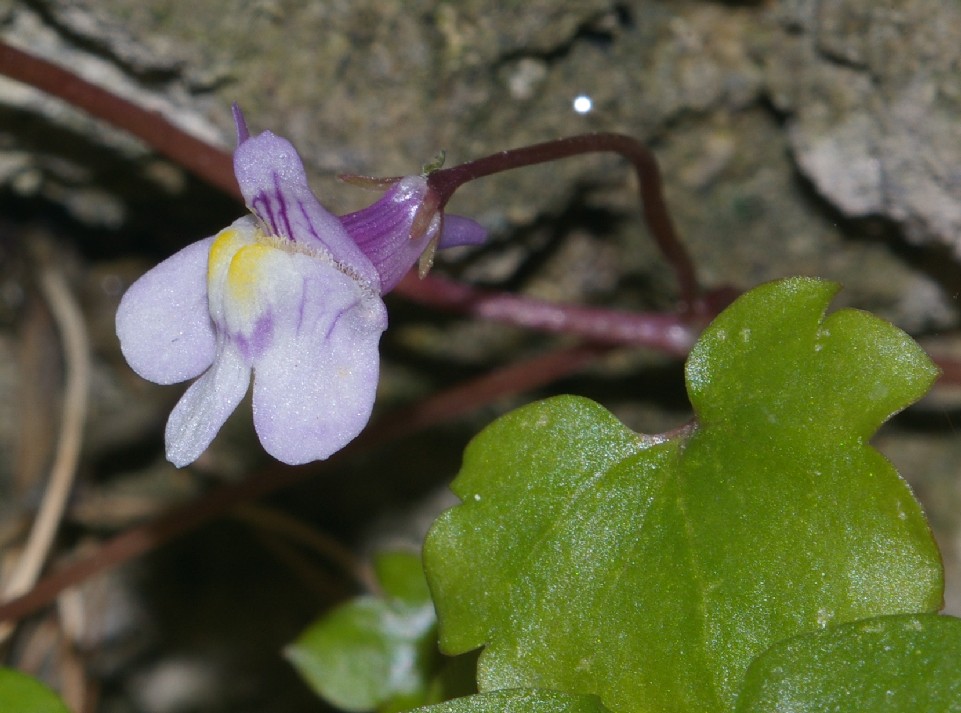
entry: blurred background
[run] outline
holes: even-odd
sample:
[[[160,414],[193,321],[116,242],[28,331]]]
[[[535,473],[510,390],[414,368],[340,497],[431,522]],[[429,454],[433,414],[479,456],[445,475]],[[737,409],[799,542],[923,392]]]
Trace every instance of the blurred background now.
[[[376,197],[334,180],[340,172],[386,176],[416,173],[443,148],[448,166],[511,147],[589,131],[618,131],[644,140],[660,158],[670,208],[706,287],[750,285],[790,274],[819,275],[845,285],[834,305],[867,308],[910,332],[934,353],[961,359],[958,318],[961,242],[961,6],[941,0],[783,0],[728,2],[700,0],[536,0],[499,2],[432,0],[8,0],[0,5],[0,39],[62,65],[227,150],[234,144],[230,102],[241,104],[252,131],[273,130],[298,146],[320,200],[336,214],[358,209]],[[78,712],[303,711],[323,709],[278,652],[318,614],[356,590],[356,583],[328,558],[291,540],[286,522],[304,524],[362,558],[387,542],[415,548],[432,516],[452,501],[445,493],[468,439],[502,411],[555,392],[594,397],[638,432],[660,433],[689,419],[680,361],[637,349],[618,349],[575,376],[535,392],[486,401],[466,417],[337,462],[295,485],[88,583],[21,627],[7,645],[7,660],[61,684]],[[211,235],[243,213],[241,206],[124,133],[25,85],[0,77],[0,538],[8,571],[43,494],[61,425],[67,358],[41,275],[58,274],[81,313],[90,344],[89,398],[74,483],[51,561],[91,551],[107,537],[218,486],[272,466],[254,438],[249,408],[239,408],[211,448],[194,466],[178,472],[163,457],[163,425],[182,388],[151,385],[130,372],[119,352],[112,321],[121,294],[145,269],[190,242]],[[435,270],[476,284],[545,298],[629,309],[673,309],[676,285],[642,225],[633,174],[617,157],[592,155],[488,178],[462,188],[449,208],[481,221],[492,233],[486,247],[445,253]],[[377,413],[381,414],[566,340],[442,314],[393,297]],[[883,430],[874,442],[907,478],[926,508],[948,565],[947,611],[961,615],[961,410],[957,387],[942,386]]]

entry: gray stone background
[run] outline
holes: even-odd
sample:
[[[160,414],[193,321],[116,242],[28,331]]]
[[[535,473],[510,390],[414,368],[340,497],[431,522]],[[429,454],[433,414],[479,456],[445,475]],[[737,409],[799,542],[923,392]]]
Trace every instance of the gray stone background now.
[[[912,333],[934,352],[961,355],[957,329],[961,235],[961,6],[949,0],[571,1],[327,0],[18,0],[0,5],[0,36],[168,116],[187,130],[227,147],[233,144],[230,102],[240,102],[254,131],[269,128],[292,139],[305,159],[317,193],[335,213],[356,209],[372,197],[332,180],[338,172],[383,175],[411,174],[443,148],[452,164],[514,146],[592,130],[624,131],[649,143],[660,159],[675,220],[708,285],[749,286],[788,274],[818,275],[844,283],[837,304],[869,309]],[[194,472],[173,471],[160,452],[163,421],[180,390],[144,384],[125,368],[112,332],[113,311],[124,287],[158,258],[217,230],[238,214],[236,206],[129,137],[29,88],[0,77],[0,488],[0,510],[6,529],[36,503],[56,427],[62,368],[56,335],[34,287],[37,269],[51,260],[67,270],[85,310],[95,349],[94,389],[80,478],[63,533],[65,546],[95,540],[195,493],[212,481],[238,479],[262,462],[247,416],[236,415]],[[87,627],[74,638],[99,710],[165,712],[199,710],[314,710],[317,706],[281,660],[277,649],[341,593],[295,586],[298,577],[259,527],[227,519],[93,584]],[[440,260],[439,271],[542,297],[630,308],[671,308],[675,286],[641,225],[630,171],[615,157],[587,157],[485,179],[462,189],[451,208],[481,220],[493,233],[489,247]],[[272,501],[356,547],[404,527],[438,485],[453,477],[465,440],[499,412],[549,391],[500,401],[464,420],[371,454]],[[505,327],[448,318],[394,300],[380,401],[384,409],[548,346],[554,340]],[[961,614],[960,411],[957,390],[942,386],[875,439],[923,500],[948,564],[947,611]],[[622,350],[554,389],[592,395],[639,431],[662,432],[687,418],[679,364],[638,351]],[[591,112],[574,112],[573,99],[591,98]]]

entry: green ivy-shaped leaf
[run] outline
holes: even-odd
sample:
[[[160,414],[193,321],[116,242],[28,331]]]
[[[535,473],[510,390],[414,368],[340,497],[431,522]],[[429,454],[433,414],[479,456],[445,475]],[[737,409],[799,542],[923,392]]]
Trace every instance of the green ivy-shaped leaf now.
[[[470,696],[416,709],[416,713],[610,713],[595,696],[566,694],[548,690],[524,689],[511,689]]]
[[[35,679],[23,673],[12,669],[0,668],[0,711],[31,713],[70,713],[68,708],[56,694],[47,687]]]
[[[951,617],[923,614],[882,617],[841,625],[778,643],[753,662],[747,671],[744,687],[738,698],[737,713],[778,713],[785,710],[794,713],[961,713],[961,620]]]
[[[885,614],[937,611],[943,595],[939,554],[917,502],[893,468],[866,441],[886,418],[922,396],[936,378],[936,367],[907,335],[880,319],[850,309],[823,316],[837,286],[814,279],[796,278],[763,285],[742,296],[703,333],[686,365],[689,394],[698,419],[672,438],[638,437],[593,401],[562,396],[509,413],[483,431],[469,446],[453,489],[463,502],[437,520],[425,545],[425,565],[439,616],[442,649],[453,654],[486,646],[478,665],[480,691],[528,686],[597,694],[614,712],[730,711],[749,661],[779,640],[836,623]]]
[[[383,597],[361,596],[331,611],[313,624],[285,649],[285,655],[317,694],[345,711],[395,711],[474,691],[473,657],[446,658],[437,651],[437,624],[419,555],[398,552],[379,555],[374,562],[377,579],[384,593]]]

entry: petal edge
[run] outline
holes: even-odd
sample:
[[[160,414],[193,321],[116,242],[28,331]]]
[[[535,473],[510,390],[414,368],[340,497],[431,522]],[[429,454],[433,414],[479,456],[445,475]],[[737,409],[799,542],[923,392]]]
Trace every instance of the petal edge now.
[[[147,272],[131,285],[123,296],[117,311],[115,324],[123,355],[133,370],[144,379],[160,384],[173,384],[195,377],[211,366],[216,350],[216,340],[214,327],[209,315],[207,292],[207,258],[213,238],[208,238],[187,246]]]
[[[267,226],[275,236],[287,239],[328,255],[334,262],[355,272],[360,278],[373,285],[379,284],[379,278],[373,265],[351,238],[338,219],[321,205],[310,189],[303,164],[293,145],[285,139],[266,131],[243,141],[234,154],[235,174],[247,205]]]
[[[264,447],[270,455],[287,464],[295,465],[327,458],[355,438],[365,426],[372,411],[379,374],[378,341],[387,324],[386,309],[381,299],[335,268],[299,255],[304,283],[301,312],[297,324],[278,325],[274,344],[254,365],[253,406],[255,428]]]
[[[246,393],[250,383],[250,368],[232,345],[224,345],[210,369],[188,388],[171,413],[166,426],[165,437],[167,459],[179,468],[192,463],[203,453]]]

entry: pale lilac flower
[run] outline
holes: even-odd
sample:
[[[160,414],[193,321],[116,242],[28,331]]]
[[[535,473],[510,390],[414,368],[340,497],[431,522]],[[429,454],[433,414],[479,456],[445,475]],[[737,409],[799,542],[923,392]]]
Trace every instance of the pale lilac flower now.
[[[253,375],[253,412],[255,429],[266,451],[284,463],[297,464],[326,458],[350,442],[365,427],[372,410],[379,374],[378,341],[388,322],[382,295],[392,289],[444,226],[439,247],[483,241],[484,230],[470,219],[434,215],[424,235],[411,239],[411,223],[428,190],[424,176],[402,178],[373,206],[340,219],[325,210],[310,191],[302,162],[290,142],[269,132],[250,138],[239,110],[235,110],[239,144],[234,156],[235,173],[251,215],[245,216],[214,236],[190,245],[146,273],[125,293],[117,313],[117,332],[125,358],[140,376],[160,384],[172,384],[199,376],[176,405],[166,425],[166,457],[179,468],[194,461],[207,447],[246,393]]]

